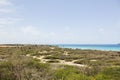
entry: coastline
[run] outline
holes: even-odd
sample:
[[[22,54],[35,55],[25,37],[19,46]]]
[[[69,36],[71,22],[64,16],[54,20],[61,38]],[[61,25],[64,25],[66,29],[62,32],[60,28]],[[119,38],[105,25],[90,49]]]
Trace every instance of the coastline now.
[[[76,49],[89,50],[95,50],[108,51],[120,51],[120,45],[114,44],[61,44],[57,46],[60,46],[58,47],[67,48]]]

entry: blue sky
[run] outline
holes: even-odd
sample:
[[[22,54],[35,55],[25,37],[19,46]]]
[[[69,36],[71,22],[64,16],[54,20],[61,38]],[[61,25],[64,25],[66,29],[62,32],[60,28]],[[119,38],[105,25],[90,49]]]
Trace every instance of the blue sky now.
[[[36,44],[113,44],[120,43],[120,1],[118,0],[0,0],[0,42],[1,44],[8,43],[17,43]]]

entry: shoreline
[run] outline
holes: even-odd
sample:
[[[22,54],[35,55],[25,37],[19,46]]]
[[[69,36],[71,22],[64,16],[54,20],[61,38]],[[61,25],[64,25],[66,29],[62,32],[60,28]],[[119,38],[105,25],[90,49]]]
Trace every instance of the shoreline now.
[[[54,46],[62,48],[73,49],[87,50],[100,51],[116,51],[120,52],[120,45],[114,44],[58,44],[54,45],[56,44],[50,44],[52,45],[48,44],[50,45],[44,44],[0,44],[0,47],[17,47],[30,46]],[[111,46],[116,46],[114,47]],[[97,46],[97,47],[96,48],[96,46]],[[102,49],[102,47],[103,47],[103,48]],[[113,48],[113,49],[112,50],[112,48]]]

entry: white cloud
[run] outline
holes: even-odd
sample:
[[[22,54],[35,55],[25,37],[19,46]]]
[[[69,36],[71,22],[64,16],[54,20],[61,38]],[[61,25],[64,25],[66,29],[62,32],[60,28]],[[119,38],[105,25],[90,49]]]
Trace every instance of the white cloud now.
[[[66,26],[65,29],[67,31],[71,30],[70,29],[70,27]]]
[[[104,32],[104,29],[103,28],[99,28],[99,32]]]
[[[13,25],[19,21],[23,20],[20,18],[0,18],[0,27],[3,27]]]
[[[56,37],[57,35],[58,34],[54,32],[50,32],[49,35],[53,37]]]
[[[12,3],[7,0],[0,0],[0,6],[5,6],[12,5]]]
[[[9,19],[4,18],[0,18],[0,25],[6,25],[7,24],[8,25],[12,23],[13,23],[13,21]]]
[[[7,33],[8,32],[3,31],[5,30],[0,30],[0,35],[3,35]]]
[[[22,26],[21,31],[26,34],[39,35],[39,33],[40,33],[38,29],[32,26],[25,26],[27,27],[23,27]]]
[[[0,13],[3,14],[8,13],[12,13],[16,11],[12,9],[10,9],[4,8],[0,8]]]
[[[14,8],[15,6],[14,7],[12,2],[9,1],[11,0],[0,0],[0,14],[10,13],[15,12],[15,9]]]
[[[0,27],[5,27],[9,25],[9,26],[13,25],[12,26],[18,22],[24,19],[18,18],[12,15],[18,15],[16,7],[18,6],[14,6],[14,5],[12,1],[13,0],[0,0]]]

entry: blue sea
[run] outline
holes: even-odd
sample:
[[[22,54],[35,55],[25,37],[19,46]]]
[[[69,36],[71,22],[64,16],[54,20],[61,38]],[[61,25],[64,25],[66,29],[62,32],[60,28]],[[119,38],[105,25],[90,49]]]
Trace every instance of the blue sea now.
[[[79,49],[84,49],[95,50],[99,50],[112,51],[120,51],[120,45],[116,44],[111,44],[97,45],[88,45],[84,44],[86,45],[81,44],[83,45],[70,44],[62,44],[58,45],[59,47],[66,48]]]

